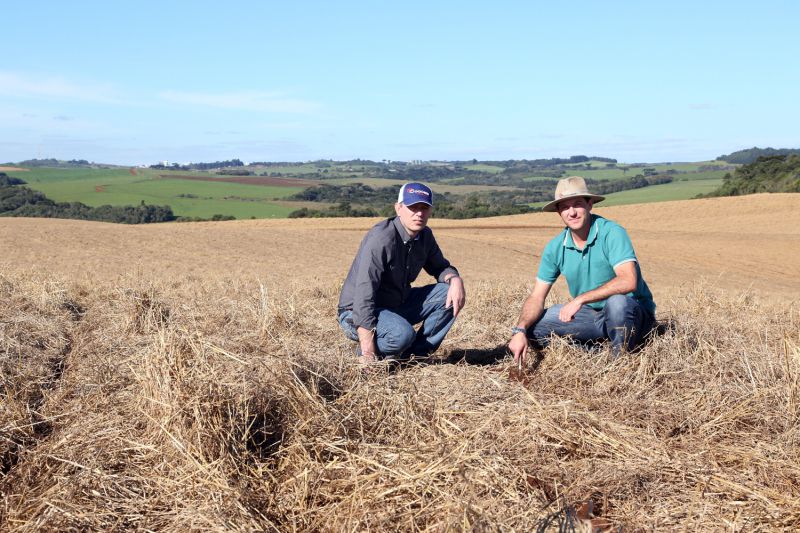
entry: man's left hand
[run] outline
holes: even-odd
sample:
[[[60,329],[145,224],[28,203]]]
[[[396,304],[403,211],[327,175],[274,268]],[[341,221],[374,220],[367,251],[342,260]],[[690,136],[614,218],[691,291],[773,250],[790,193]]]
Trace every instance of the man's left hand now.
[[[563,305],[559,313],[559,319],[563,322],[570,322],[580,309],[582,305],[578,299],[574,299],[568,303]]]
[[[452,304],[453,316],[456,317],[464,306],[465,302],[465,291],[462,279],[457,276],[453,276],[449,281],[450,286],[448,290],[446,301],[446,307],[449,308]]]

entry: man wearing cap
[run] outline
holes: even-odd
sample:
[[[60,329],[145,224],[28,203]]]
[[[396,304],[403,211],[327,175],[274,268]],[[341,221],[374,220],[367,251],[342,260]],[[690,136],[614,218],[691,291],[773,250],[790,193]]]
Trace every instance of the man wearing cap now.
[[[517,325],[512,328],[512,337],[508,346],[517,361],[526,359],[529,339],[540,348],[546,346],[551,335],[570,336],[573,341],[585,347],[591,347],[604,340],[610,340],[613,355],[632,350],[642,342],[655,324],[655,304],[650,291],[643,278],[631,241],[624,228],[612,221],[591,213],[592,206],[605,198],[590,193],[582,177],[574,176],[558,181],[554,200],[543,207],[543,211],[558,212],[566,227],[561,233],[548,243],[544,249],[533,289],[524,303]],[[553,284],[561,273],[565,276],[572,301],[544,309],[544,302]]]
[[[407,360],[413,357],[426,357],[439,347],[465,302],[464,286],[458,272],[443,255],[427,223],[433,207],[432,190],[420,183],[406,183],[401,187],[395,207],[396,216],[376,224],[363,239],[344,283],[338,305],[338,320],[347,337],[358,342],[356,351],[362,364],[381,360]],[[422,269],[435,278],[437,283],[421,287],[410,287]],[[413,325],[422,322],[416,332]]]

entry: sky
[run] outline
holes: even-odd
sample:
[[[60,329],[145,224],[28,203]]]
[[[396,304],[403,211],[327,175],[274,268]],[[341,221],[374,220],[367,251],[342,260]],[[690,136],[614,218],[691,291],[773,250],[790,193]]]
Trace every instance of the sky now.
[[[0,163],[36,158],[78,159],[122,165],[204,162],[238,158],[243,161],[384,160],[532,159],[581,155],[610,157],[626,162],[700,161],[749,147],[799,148],[800,144],[800,2],[794,0],[728,1],[416,1],[391,2],[365,1],[76,1],[2,0],[3,30],[0,39]]]

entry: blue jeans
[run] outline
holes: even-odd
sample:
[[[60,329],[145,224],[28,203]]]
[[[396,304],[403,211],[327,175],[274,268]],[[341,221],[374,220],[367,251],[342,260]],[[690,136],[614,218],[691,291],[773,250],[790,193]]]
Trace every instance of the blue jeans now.
[[[445,308],[449,284],[438,283],[421,287],[411,288],[407,301],[395,308],[378,308],[377,313],[376,340],[378,356],[383,358],[388,356],[406,358],[413,356],[425,357],[436,350],[444,339],[455,320],[451,308]],[[352,310],[346,310],[339,313],[338,321],[346,336],[353,341],[358,341],[357,329],[352,320]],[[416,332],[413,325],[422,322],[421,327]]]
[[[631,351],[644,341],[647,335],[655,325],[655,316],[632,298],[624,295],[613,295],[607,299],[603,310],[596,310],[586,305],[582,306],[570,322],[562,322],[559,318],[559,313],[563,305],[556,305],[547,309],[537,323],[530,327],[527,332],[528,337],[541,347],[547,346],[553,333],[559,336],[570,336],[573,341],[586,347],[592,347],[606,339],[610,340],[613,353],[617,355],[624,351]]]

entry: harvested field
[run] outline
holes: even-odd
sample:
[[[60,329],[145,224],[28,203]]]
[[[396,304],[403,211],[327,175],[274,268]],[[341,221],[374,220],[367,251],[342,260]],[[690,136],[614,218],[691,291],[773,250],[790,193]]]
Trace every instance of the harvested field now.
[[[25,172],[29,171],[29,169],[10,166],[0,166],[0,172]]]
[[[788,531],[800,528],[800,247],[799,194],[758,196],[596,209],[628,227],[662,315],[677,318],[677,327],[635,354],[612,361],[608,353],[589,355],[557,342],[529,365],[521,379],[511,379],[503,346],[534,274],[540,248],[560,227],[553,213],[466,221],[432,221],[442,247],[467,279],[468,303],[433,364],[364,375],[352,364],[352,346],[340,334],[333,315],[341,281],[369,221],[352,219],[251,221],[133,226],[40,219],[0,219],[0,276],[0,530],[254,531],[259,530],[404,530],[557,531],[579,515],[589,520],[586,503],[591,500],[596,522],[631,530],[681,530]],[[552,299],[565,298],[561,287]]]
[[[285,187],[310,187],[318,184],[318,181],[295,178],[287,178],[256,176],[222,176],[200,175],[161,174],[159,178],[166,179],[175,179],[201,181],[236,183],[250,185],[257,185]]]
[[[237,279],[286,284],[286,279],[332,285],[341,282],[363,234],[377,219],[321,219],[247,220],[219,223],[168,224],[128,226],[67,220],[0,218],[0,249],[15,251],[0,257],[0,266],[12,269],[45,271],[74,280],[88,279],[93,283],[113,283],[119,277],[136,270],[149,279],[228,276]],[[800,215],[798,194],[777,194],[603,208],[601,203],[595,212],[624,224],[632,237],[645,275],[658,301],[664,302],[671,290],[690,287],[702,280],[722,289],[750,289],[772,297],[796,299],[800,288]],[[543,245],[561,229],[557,215],[543,213],[471,220],[431,220],[442,248],[468,281],[507,281],[524,284],[532,281]]]

